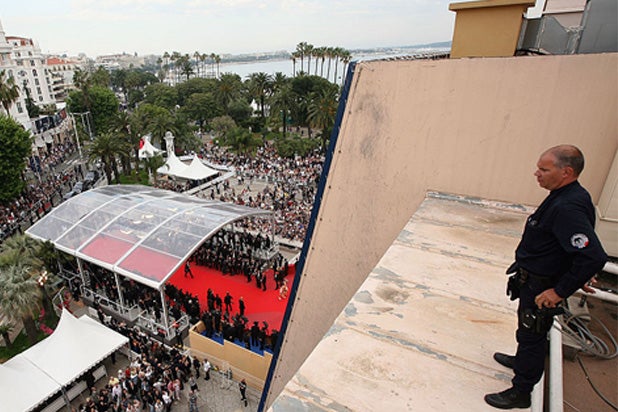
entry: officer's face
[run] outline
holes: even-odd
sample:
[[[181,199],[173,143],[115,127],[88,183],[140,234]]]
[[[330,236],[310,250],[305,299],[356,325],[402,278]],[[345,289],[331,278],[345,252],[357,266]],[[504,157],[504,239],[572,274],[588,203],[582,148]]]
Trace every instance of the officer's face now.
[[[534,175],[535,175],[540,186],[551,191],[559,188],[569,183],[567,179],[569,175],[567,166],[562,168],[556,166],[556,159],[554,155],[550,153],[546,153],[542,155],[537,163],[537,169]]]

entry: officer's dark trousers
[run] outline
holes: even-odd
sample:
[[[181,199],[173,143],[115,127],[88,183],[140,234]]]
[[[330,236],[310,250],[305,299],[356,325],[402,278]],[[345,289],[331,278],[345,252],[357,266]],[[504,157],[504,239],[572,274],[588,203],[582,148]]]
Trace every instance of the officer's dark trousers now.
[[[514,368],[515,375],[512,381],[513,386],[521,392],[526,393],[530,393],[543,374],[544,368],[547,344],[547,333],[551,327],[551,323],[539,333],[532,329],[525,328],[521,321],[524,309],[534,309],[537,307],[534,301],[535,297],[548,288],[547,284],[536,279],[529,279],[521,288],[519,301],[518,316],[519,321],[516,336],[518,346],[515,359]]]

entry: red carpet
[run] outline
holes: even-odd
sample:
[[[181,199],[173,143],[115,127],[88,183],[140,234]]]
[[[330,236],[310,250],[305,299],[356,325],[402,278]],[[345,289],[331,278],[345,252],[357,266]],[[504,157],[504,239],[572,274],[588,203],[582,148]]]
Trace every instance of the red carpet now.
[[[249,319],[248,326],[252,325],[254,321],[258,321],[261,328],[263,320],[269,324],[269,332],[274,329],[281,330],[281,326],[288,299],[278,300],[279,291],[274,289],[275,283],[272,270],[267,270],[267,291],[258,289],[254,278],[249,284],[245,275],[223,275],[219,271],[192,263],[191,268],[194,278],[184,277],[184,264],[177,270],[168,282],[177,288],[198,297],[202,311],[206,309],[207,302],[206,293],[209,288],[223,299],[228,291],[233,298],[231,315],[238,314],[238,300],[242,296],[245,303],[245,316]],[[288,286],[291,287],[295,272],[295,265],[290,265],[287,278]]]

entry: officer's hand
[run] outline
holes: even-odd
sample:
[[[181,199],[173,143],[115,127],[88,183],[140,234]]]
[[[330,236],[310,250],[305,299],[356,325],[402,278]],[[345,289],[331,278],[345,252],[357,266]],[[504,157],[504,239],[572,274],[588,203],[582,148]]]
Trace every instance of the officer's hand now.
[[[554,308],[562,299],[555,291],[553,288],[546,290],[540,294],[535,297],[535,303],[539,309],[544,308],[542,307]]]
[[[596,290],[593,288],[591,286],[597,283],[596,277],[593,277],[588,283],[581,288],[584,292],[592,294],[596,293]]]

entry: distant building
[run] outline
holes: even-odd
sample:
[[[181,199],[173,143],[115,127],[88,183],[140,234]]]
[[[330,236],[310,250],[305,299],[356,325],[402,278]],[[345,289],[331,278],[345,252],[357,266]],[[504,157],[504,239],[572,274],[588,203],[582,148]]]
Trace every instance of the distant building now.
[[[48,57],[46,60],[46,64],[52,80],[52,90],[53,96],[56,102],[64,102],[69,92],[73,87],[73,80],[74,74],[80,67],[80,63],[76,61],[58,57]]]
[[[46,60],[37,44],[31,39],[20,37],[10,36],[6,36],[6,40],[12,48],[12,58],[16,66],[15,78],[17,83],[22,89],[28,88],[32,101],[39,106],[56,103],[53,96],[51,77],[46,66]]]
[[[18,69],[21,68],[17,64],[16,60],[13,59],[13,47],[11,43],[9,43],[6,37],[1,22],[0,25],[0,70],[4,70],[6,73],[6,78],[13,77],[17,86],[20,88],[20,95],[15,103],[11,107],[8,114],[23,125],[27,129],[31,129],[29,117],[26,109],[25,94],[22,89],[22,85],[17,76]],[[0,110],[4,113],[4,108],[0,106]]]

